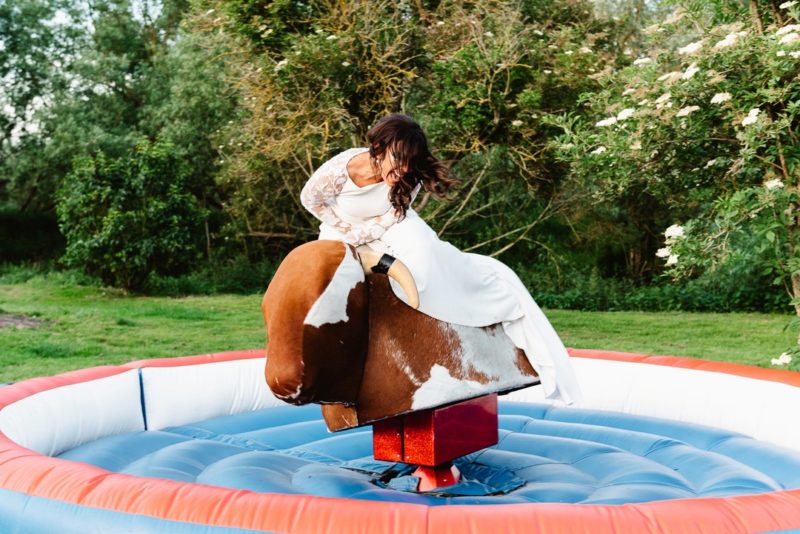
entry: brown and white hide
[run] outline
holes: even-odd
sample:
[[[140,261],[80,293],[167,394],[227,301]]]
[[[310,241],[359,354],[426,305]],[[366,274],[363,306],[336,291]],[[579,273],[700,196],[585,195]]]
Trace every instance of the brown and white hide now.
[[[373,423],[378,420],[420,410],[438,407],[492,393],[503,393],[538,384],[540,380],[522,350],[515,347],[499,324],[480,328],[450,324],[430,317],[409,307],[394,295],[386,275],[374,274],[367,277],[369,300],[369,339],[361,387],[354,405],[323,405],[323,415],[329,429],[335,431]]]
[[[537,384],[538,378],[523,352],[515,347],[499,325],[480,328],[460,326],[439,321],[412,308],[396,297],[383,274],[364,275],[364,269],[354,248],[339,241],[318,240],[304,244],[292,251],[279,266],[263,298],[262,305],[268,340],[265,374],[267,383],[276,396],[292,404],[321,403],[329,430],[340,430],[368,424],[378,420],[418,410],[433,408],[492,393],[501,393]]]
[[[350,404],[355,402],[360,385],[367,345],[367,297],[363,270],[354,249],[338,241],[313,241],[300,246],[290,252],[278,268],[261,302],[268,340],[265,374],[269,387],[278,398],[293,404],[333,402]]]

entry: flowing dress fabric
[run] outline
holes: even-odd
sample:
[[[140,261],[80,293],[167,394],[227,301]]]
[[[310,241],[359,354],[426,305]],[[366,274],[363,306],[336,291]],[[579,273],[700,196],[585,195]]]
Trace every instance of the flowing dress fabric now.
[[[410,207],[405,217],[398,222],[389,199],[389,186],[382,182],[358,188],[349,176],[346,163],[368,148],[352,148],[344,151],[324,163],[311,177],[301,193],[302,204],[321,220],[319,239],[339,240],[354,245],[366,244],[375,251],[392,255],[404,263],[414,277],[419,293],[420,302],[419,311],[442,321],[468,326],[485,326],[500,323],[513,343],[524,351],[539,376],[547,398],[570,404],[581,400],[581,394],[564,345],[548,320],[514,272],[500,261],[487,256],[463,252],[440,238]],[[398,284],[391,279],[391,286],[397,297],[407,303],[407,298]]]

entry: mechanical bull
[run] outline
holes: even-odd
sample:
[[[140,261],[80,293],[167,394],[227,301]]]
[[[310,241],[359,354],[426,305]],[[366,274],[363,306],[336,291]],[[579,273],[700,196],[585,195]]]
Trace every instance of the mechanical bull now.
[[[304,244],[292,251],[279,266],[263,298],[262,305],[268,340],[265,374],[267,383],[277,397],[291,404],[321,403],[327,427],[332,431],[355,427],[409,412],[442,406],[492,393],[503,393],[537,384],[538,378],[523,351],[514,346],[499,324],[478,328],[445,323],[417,311],[419,301],[416,287],[408,270],[401,262],[388,256],[381,256],[366,247],[355,248],[338,241],[319,240]],[[398,283],[406,295],[407,304],[395,296],[384,272]]]

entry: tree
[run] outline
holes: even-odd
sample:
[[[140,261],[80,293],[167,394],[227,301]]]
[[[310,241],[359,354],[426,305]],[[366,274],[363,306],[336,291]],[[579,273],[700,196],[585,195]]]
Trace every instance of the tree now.
[[[558,121],[566,134],[557,141],[563,157],[572,162],[572,179],[594,186],[597,198],[620,199],[632,194],[648,196],[669,207],[672,217],[656,255],[664,259],[668,274],[676,278],[712,272],[743,256],[787,291],[787,300],[800,318],[800,221],[798,217],[798,181],[800,169],[800,65],[800,7],[796,2],[772,3],[750,2],[749,6],[731,13],[729,4],[690,4],[679,8],[663,22],[651,28],[647,53],[609,78],[603,91],[587,96],[596,117],[590,122],[563,116]]]
[[[69,59],[81,41],[80,28],[75,21],[76,11],[68,0],[21,0],[0,3],[0,204],[12,203],[24,210],[40,205],[39,199],[53,191],[40,175],[28,171],[35,166],[32,155],[41,155],[42,149],[40,111],[51,104],[54,93],[61,89],[67,80],[64,70]]]
[[[559,185],[565,166],[553,160],[546,142],[556,131],[540,120],[542,110],[557,111],[572,108],[580,92],[597,87],[593,77],[618,59],[613,42],[614,22],[595,19],[589,3],[545,0],[510,3],[487,0],[467,4],[459,2],[303,2],[261,3],[210,0],[197,5],[203,10],[194,27],[208,34],[227,33],[238,48],[229,58],[239,67],[234,76],[246,111],[242,121],[219,133],[224,148],[218,181],[231,199],[225,208],[244,247],[280,251],[313,237],[318,224],[299,204],[299,191],[314,168],[337,151],[362,143],[367,128],[382,115],[397,110],[414,116],[428,133],[438,156],[451,163],[453,174],[463,179],[460,196],[441,202],[423,196],[416,207],[443,236],[470,250],[496,255],[520,251],[520,259],[547,244],[531,238],[531,229],[568,211],[571,201]]]
[[[101,153],[93,157],[78,157],[74,170],[65,178],[58,194],[58,215],[61,228],[68,241],[64,261],[102,279],[105,283],[132,290],[141,289],[151,273],[166,275],[182,274],[192,267],[202,249],[202,222],[206,215],[195,197],[188,192],[190,176],[188,165],[175,155],[174,147],[167,143],[153,143],[141,138],[127,157],[109,158]]]

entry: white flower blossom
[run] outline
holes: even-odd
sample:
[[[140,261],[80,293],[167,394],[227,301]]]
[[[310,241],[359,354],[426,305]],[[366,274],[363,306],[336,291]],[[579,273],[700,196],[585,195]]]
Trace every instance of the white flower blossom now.
[[[635,114],[635,110],[631,108],[625,108],[617,114],[616,119],[618,121],[622,121],[626,120]]]
[[[764,183],[764,187],[768,190],[771,190],[780,189],[784,188],[784,184],[781,180],[776,178],[777,179],[772,179]]]
[[[668,260],[667,258],[666,264],[667,266],[674,265],[678,263],[678,255],[669,255]]]
[[[544,72],[542,73],[547,74],[552,74],[552,70],[546,69],[542,71]]]
[[[656,253],[656,256],[659,257],[663,258],[668,257],[671,255],[671,249],[668,245],[667,247],[659,248]]]
[[[780,50],[776,53],[777,57],[785,57],[787,54],[788,53],[784,50]]]
[[[794,1],[789,1],[781,3],[779,6],[780,9],[788,9],[792,7],[798,3],[797,1],[793,0]]]
[[[712,98],[710,102],[712,104],[720,104],[725,102],[731,100],[732,96],[729,92],[722,92],[720,93],[716,93]]]
[[[800,41],[800,33],[794,32],[785,35],[779,40],[780,44],[792,44]]]
[[[589,153],[596,155],[599,155],[605,153],[607,150],[608,149],[604,146],[599,146],[599,147]]]
[[[727,34],[725,38],[714,45],[713,49],[719,49],[731,46],[735,44],[739,37],[743,36],[748,33],[744,31],[739,32],[734,32]]]
[[[800,51],[792,51],[794,52],[790,52],[789,55],[790,56],[795,59],[800,58]]]
[[[663,104],[668,101],[671,97],[672,96],[670,92],[666,92],[656,99],[655,102],[657,104]]]
[[[350,66],[350,63],[346,60],[341,63],[342,66],[346,67]]]
[[[574,53],[574,51],[570,50],[568,50],[563,53],[566,55],[573,55]]]
[[[704,40],[699,40],[701,41],[694,42],[687,45],[678,49],[677,52],[682,55],[691,55],[697,53],[702,47],[704,43]]]
[[[646,65],[652,63],[652,59],[647,57],[637,58],[633,63],[633,65],[638,66]]]
[[[741,126],[747,126],[756,123],[759,115],[761,111],[759,108],[754,108],[749,111],[747,116],[741,121]]]
[[[699,110],[701,108],[698,106],[694,105],[692,106],[687,106],[679,110],[676,115],[678,117],[684,117],[688,116],[692,113]]]
[[[776,366],[788,365],[793,359],[791,355],[787,353],[783,353],[777,358],[771,359],[771,365]]]
[[[668,240],[684,236],[684,232],[683,227],[679,225],[673,224],[666,229],[664,233],[665,236]]]
[[[800,31],[800,24],[792,24],[781,27],[775,33],[776,36],[780,36],[792,32]]]
[[[681,76],[681,79],[686,80],[687,80],[693,77],[696,73],[700,71],[700,69],[697,65],[696,63],[692,63]]]
[[[522,125],[523,123],[523,121],[519,120],[515,120],[511,122],[511,123],[513,127],[518,127]]]
[[[616,117],[610,117],[600,121],[595,124],[596,127],[601,127],[610,126],[618,122]]]
[[[683,73],[679,71],[673,71],[662,75],[658,79],[658,81],[667,82],[671,83],[681,79]]]

